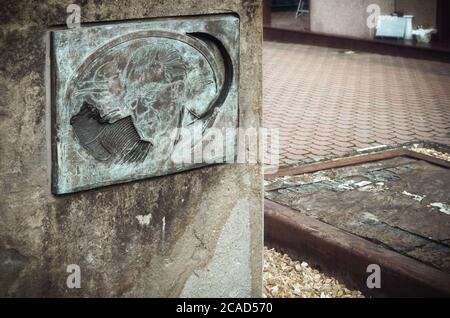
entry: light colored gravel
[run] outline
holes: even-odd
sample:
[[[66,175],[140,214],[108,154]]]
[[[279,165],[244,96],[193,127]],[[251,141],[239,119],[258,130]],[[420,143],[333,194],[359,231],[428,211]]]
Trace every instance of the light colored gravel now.
[[[263,297],[270,298],[364,298],[360,291],[351,291],[341,284],[335,279],[327,276],[312,268],[305,262],[294,261],[287,255],[279,253],[273,249],[269,249],[264,247],[264,265],[263,278],[264,286]]]
[[[417,146],[419,145],[414,145],[414,146],[410,148],[412,150],[416,152],[431,156],[436,158],[448,161],[450,161],[450,154],[448,153],[441,152],[433,149],[428,148],[424,148]]]

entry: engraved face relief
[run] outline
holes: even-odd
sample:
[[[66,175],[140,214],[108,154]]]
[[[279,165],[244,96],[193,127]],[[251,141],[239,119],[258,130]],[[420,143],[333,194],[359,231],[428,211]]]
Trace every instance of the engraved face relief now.
[[[71,30],[55,31],[52,39],[54,49],[52,65],[55,87],[53,138],[53,192],[66,193],[108,184],[187,170],[189,166],[176,166],[170,159],[183,138],[179,130],[199,124],[204,132],[208,128],[237,127],[237,76],[235,67],[239,41],[239,19],[230,15],[200,18],[199,24],[193,19],[178,19],[144,24],[132,23],[117,27],[109,26]],[[78,43],[79,51],[74,50],[72,43]]]
[[[173,132],[183,124],[189,124],[198,119],[202,119],[219,95],[224,83],[224,76],[221,75],[214,56],[203,41],[195,37],[163,32],[138,32],[112,41],[88,58],[79,70],[73,84],[74,90],[69,92],[68,101],[77,112],[71,119],[71,123],[80,142],[90,155],[101,161],[115,160],[122,163],[139,162],[144,161],[150,152],[156,152],[158,156],[169,156],[173,150],[174,144]]]

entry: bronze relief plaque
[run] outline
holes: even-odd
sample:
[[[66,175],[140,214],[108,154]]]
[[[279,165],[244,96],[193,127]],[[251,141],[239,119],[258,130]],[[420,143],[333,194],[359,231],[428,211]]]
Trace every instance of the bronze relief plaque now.
[[[140,22],[127,22],[52,31],[51,36],[52,118],[52,191],[56,194],[63,194],[146,178],[165,175],[206,165],[205,161],[192,160],[195,151],[204,144],[203,137],[208,130],[223,131],[238,126],[238,96],[239,18],[233,15],[213,15],[185,18],[169,18]],[[236,147],[236,138],[226,139],[224,146],[228,150],[217,152],[216,162],[224,162],[224,152]],[[176,160],[174,154],[182,155],[183,160]]]

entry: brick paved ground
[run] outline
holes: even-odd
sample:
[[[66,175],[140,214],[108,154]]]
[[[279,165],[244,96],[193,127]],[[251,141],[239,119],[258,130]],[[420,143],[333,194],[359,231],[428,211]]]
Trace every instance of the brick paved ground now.
[[[264,42],[264,126],[268,128],[280,128],[280,163],[284,165],[325,156],[341,156],[354,150],[380,145],[393,145],[413,141],[430,141],[450,145],[450,64],[365,53],[345,54],[334,49],[302,45]]]

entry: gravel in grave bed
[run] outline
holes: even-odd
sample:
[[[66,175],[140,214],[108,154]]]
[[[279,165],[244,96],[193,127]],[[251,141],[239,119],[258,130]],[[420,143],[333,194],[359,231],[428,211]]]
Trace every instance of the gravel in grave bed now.
[[[354,291],[350,290],[333,278],[327,276],[312,268],[305,262],[294,261],[287,255],[279,253],[275,250],[264,247],[263,290],[263,297],[268,298],[364,298],[360,291]]]
[[[418,145],[413,145],[410,149],[413,151],[427,155],[443,160],[448,161],[450,161],[450,153],[444,152],[439,151],[431,148],[427,148],[421,147]]]

